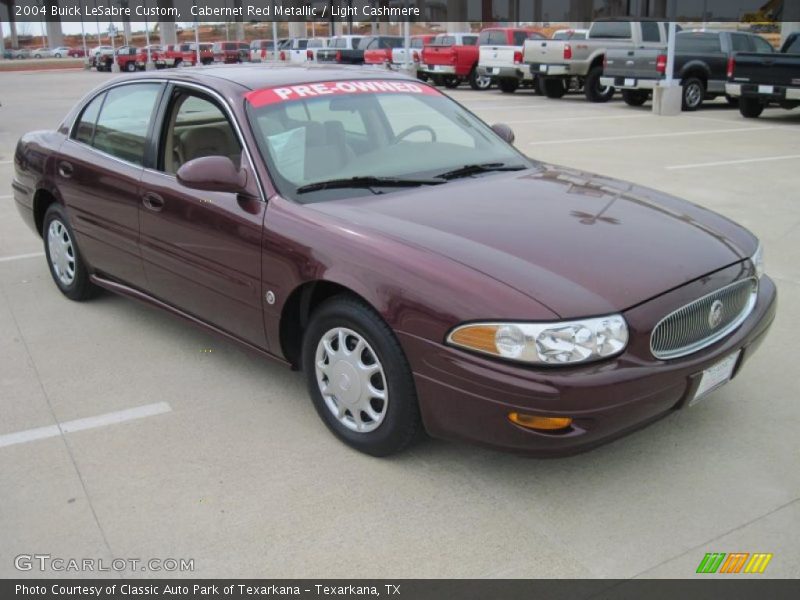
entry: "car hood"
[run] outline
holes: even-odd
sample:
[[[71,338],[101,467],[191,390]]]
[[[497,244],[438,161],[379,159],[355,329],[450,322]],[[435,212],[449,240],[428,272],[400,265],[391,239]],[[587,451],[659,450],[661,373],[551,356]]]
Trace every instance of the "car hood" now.
[[[625,310],[693,280],[747,258],[754,252],[758,241],[745,229],[706,208],[633,184],[568,169],[545,165],[527,171],[487,175],[455,181],[448,184],[308,205],[314,209],[457,261],[528,295],[563,318],[596,315]]]

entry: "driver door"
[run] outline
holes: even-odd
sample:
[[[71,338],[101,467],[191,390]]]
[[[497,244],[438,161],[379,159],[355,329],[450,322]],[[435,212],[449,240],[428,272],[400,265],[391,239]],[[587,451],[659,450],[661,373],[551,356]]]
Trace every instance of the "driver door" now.
[[[242,160],[242,143],[228,113],[217,98],[188,87],[175,86],[171,91],[161,127],[156,169],[146,169],[141,180],[140,233],[141,252],[149,288],[155,297],[260,348],[266,348],[261,297],[261,240],[266,204],[261,197],[249,164],[245,163],[244,168],[250,171],[248,181],[253,182],[251,193],[241,194],[192,190],[179,184],[175,174],[183,163],[207,156],[227,156],[238,166]]]

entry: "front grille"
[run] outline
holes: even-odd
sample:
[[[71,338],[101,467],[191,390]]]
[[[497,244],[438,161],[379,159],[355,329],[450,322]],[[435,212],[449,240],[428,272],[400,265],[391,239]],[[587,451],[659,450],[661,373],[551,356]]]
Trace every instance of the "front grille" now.
[[[656,325],[651,336],[651,351],[656,358],[667,359],[688,355],[712,344],[728,334],[741,324],[754,307],[757,294],[758,283],[756,278],[748,278],[726,286],[699,299],[669,314]]]

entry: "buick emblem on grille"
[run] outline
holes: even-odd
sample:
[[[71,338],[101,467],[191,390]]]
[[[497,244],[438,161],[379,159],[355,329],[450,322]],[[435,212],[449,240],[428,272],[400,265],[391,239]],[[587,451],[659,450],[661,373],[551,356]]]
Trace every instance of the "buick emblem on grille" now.
[[[723,303],[719,300],[715,300],[712,304],[708,316],[708,322],[709,326],[713,329],[717,327],[720,323],[722,319],[723,313]]]

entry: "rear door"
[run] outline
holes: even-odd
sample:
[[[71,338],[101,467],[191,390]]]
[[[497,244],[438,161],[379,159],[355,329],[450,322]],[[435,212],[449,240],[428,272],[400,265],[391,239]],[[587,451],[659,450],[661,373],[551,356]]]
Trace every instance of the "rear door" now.
[[[242,153],[242,141],[229,113],[218,96],[192,88],[176,85],[171,89],[158,129],[159,151],[153,167],[145,170],[141,182],[141,251],[150,291],[157,298],[260,348],[266,346],[261,299],[261,236],[266,204],[261,197],[251,165]],[[183,163],[206,156],[226,156],[249,171],[248,181],[251,188],[248,194],[197,191],[179,185],[175,174]]]
[[[146,288],[146,281],[139,250],[139,183],[142,176],[147,140],[153,126],[155,109],[163,89],[163,83],[142,82],[119,85],[94,97],[78,118],[69,138],[60,149],[57,162],[57,187],[64,201],[84,257],[94,270],[137,288]]]

